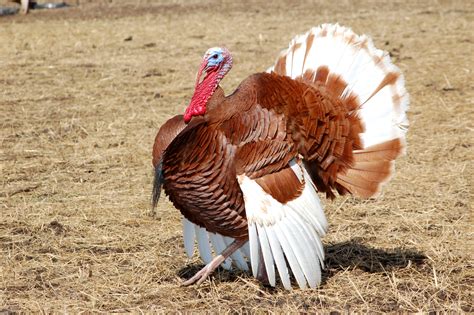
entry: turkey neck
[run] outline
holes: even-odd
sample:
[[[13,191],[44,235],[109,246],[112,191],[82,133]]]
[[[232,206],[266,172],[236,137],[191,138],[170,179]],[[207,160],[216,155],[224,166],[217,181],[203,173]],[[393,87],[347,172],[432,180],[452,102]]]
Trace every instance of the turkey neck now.
[[[254,75],[244,80],[232,94],[225,96],[222,88],[218,86],[210,100],[208,102],[205,118],[209,123],[222,122],[231,118],[236,114],[249,110],[254,102],[256,102],[257,94],[255,88],[255,82],[256,76]]]
[[[206,108],[206,115],[215,111],[219,104],[225,101],[225,97],[223,89],[218,85],[210,99],[208,100]]]
[[[237,112],[238,104],[236,104],[231,101],[231,97],[226,97],[223,90],[220,86],[217,86],[216,90],[208,101],[206,107],[206,112],[204,118],[210,123],[222,122],[233,116]]]

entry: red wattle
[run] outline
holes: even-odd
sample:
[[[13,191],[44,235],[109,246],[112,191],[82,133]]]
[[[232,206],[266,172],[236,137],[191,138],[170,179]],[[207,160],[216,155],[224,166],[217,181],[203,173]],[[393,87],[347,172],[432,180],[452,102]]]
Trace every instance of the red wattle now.
[[[191,120],[192,116],[192,115],[187,109],[184,115],[184,122],[187,123]]]
[[[193,116],[197,116],[204,115],[206,111],[206,106],[207,102],[211,97],[215,90],[218,84],[218,77],[216,72],[208,73],[201,83],[196,85],[195,91],[190,103],[185,112],[184,116],[184,120],[187,124],[191,120]]]

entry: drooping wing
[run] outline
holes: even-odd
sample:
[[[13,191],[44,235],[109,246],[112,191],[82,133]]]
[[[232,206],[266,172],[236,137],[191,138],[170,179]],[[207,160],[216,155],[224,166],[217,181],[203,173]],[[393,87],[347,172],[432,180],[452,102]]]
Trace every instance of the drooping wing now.
[[[234,141],[240,142],[235,159],[238,181],[243,194],[249,231],[249,252],[252,270],[255,277],[261,277],[264,269],[270,285],[275,286],[277,272],[286,289],[291,289],[290,274],[294,275],[300,288],[318,286],[321,280],[321,266],[323,266],[324,254],[321,239],[326,233],[327,223],[316,189],[298,157],[298,150],[287,129],[290,124],[287,117],[272,110],[256,105],[253,110],[240,115],[240,119],[249,127],[249,133],[232,133]],[[224,126],[230,130],[235,130],[232,119]]]
[[[293,159],[288,167],[276,173],[254,180],[244,175],[239,175],[239,183],[244,195],[249,229],[249,238],[251,265],[254,276],[259,277],[263,264],[270,285],[276,286],[276,272],[285,288],[291,291],[290,273],[293,274],[300,288],[310,287],[315,288],[321,281],[321,269],[324,264],[324,252],[321,239],[325,234],[327,227],[327,223],[320,200],[308,174],[300,161]]]
[[[183,132],[170,147],[164,158],[165,187],[171,199],[184,215],[183,228],[186,253],[192,255],[196,239],[200,256],[206,262],[223,250],[223,245],[232,242],[223,236],[240,237],[228,216],[229,211],[224,208],[216,209],[230,201],[225,191],[236,191],[239,197],[226,207],[245,208],[245,212],[238,214],[249,224],[245,228],[245,237],[249,228],[249,249],[236,252],[232,260],[239,269],[247,270],[244,257],[250,258],[255,277],[264,264],[271,285],[276,285],[275,269],[279,273],[285,288],[291,289],[289,274],[294,273],[300,287],[315,287],[321,280],[321,267],[324,257],[320,238],[324,235],[327,223],[315,189],[309,177],[303,170],[301,162],[295,162],[297,152],[292,140],[287,137],[285,116],[256,105],[250,110],[245,111],[225,121],[217,127],[208,126],[204,120],[200,126]],[[231,260],[227,260],[222,266],[229,269]],[[228,155],[225,147],[230,147]],[[228,158],[234,163],[226,163]],[[234,187],[230,190],[225,190],[230,186]]]
[[[164,187],[171,200],[187,219],[211,232],[219,233],[225,236],[234,237],[247,237],[247,225],[243,198],[237,179],[237,175],[244,174],[254,178],[277,171],[287,166],[289,161],[297,154],[293,145],[286,137],[286,124],[282,115],[277,116],[274,112],[255,106],[251,110],[238,114],[227,120],[219,123],[209,123],[205,120],[197,118],[191,121],[192,126],[188,126],[170,145],[166,151],[163,161]]]
[[[228,137],[239,144],[236,156],[236,167],[240,188],[243,193],[249,232],[249,246],[252,271],[255,277],[261,277],[264,269],[270,285],[275,286],[277,272],[286,289],[291,289],[290,274],[294,275],[300,287],[316,287],[321,282],[321,269],[324,259],[324,253],[321,240],[327,228],[327,222],[316,189],[298,156],[301,154],[303,141],[298,138],[298,121],[308,115],[304,110],[299,113],[300,97],[291,94],[291,90],[274,88],[276,94],[265,100],[257,97],[257,104],[252,109],[239,115],[240,119],[249,129],[244,133],[236,133],[235,120],[230,120],[225,124],[226,130],[232,130]],[[296,82],[294,90],[305,88],[304,84]],[[286,111],[280,107],[294,105],[293,109]],[[271,104],[266,108],[259,104]],[[290,117],[290,110],[294,111]]]

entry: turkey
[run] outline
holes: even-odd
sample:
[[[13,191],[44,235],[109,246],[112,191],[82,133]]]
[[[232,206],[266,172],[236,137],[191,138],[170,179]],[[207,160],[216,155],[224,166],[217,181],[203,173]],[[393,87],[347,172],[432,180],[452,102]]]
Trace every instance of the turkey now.
[[[226,97],[219,83],[232,67],[232,56],[226,48],[212,47],[205,54],[197,74],[194,94],[184,114],[173,117],[160,128],[153,147],[154,182],[152,204],[156,207],[162,186],[170,200],[183,216],[184,251],[191,257],[197,244],[199,254],[206,266],[183,284],[200,284],[219,266],[228,269],[252,270],[253,276],[274,287],[279,279],[285,289],[292,289],[292,276],[300,288],[315,287],[321,283],[321,270],[324,266],[324,251],[321,239],[325,234],[328,226],[318,194],[332,199],[339,195],[350,194],[363,198],[376,197],[393,173],[394,160],[404,152],[407,121],[408,96],[401,71],[391,63],[388,53],[375,48],[368,36],[358,36],[350,29],[338,25],[324,24],[294,38],[287,49],[281,52],[274,65],[265,72],[254,74],[245,79],[233,93]]]

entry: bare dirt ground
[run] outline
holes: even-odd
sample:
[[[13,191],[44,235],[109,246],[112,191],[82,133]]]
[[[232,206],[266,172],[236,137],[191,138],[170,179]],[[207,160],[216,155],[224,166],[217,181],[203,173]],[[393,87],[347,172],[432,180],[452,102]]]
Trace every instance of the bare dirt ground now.
[[[79,1],[79,7],[53,11],[32,11],[31,15],[0,17],[0,311],[82,312],[202,310],[221,311],[359,311],[363,312],[432,311],[474,312],[473,229],[473,180],[474,104],[473,56],[474,2],[468,1],[274,1],[270,4],[199,1],[110,1]],[[171,115],[182,113],[190,98],[199,61],[206,48],[225,44],[234,54],[234,67],[222,85],[230,93],[246,75],[266,69],[293,36],[323,22],[338,22],[373,37],[377,47],[387,50],[404,73],[411,99],[408,155],[397,162],[397,174],[379,199],[366,201],[342,197],[325,205],[331,228],[325,240],[327,260],[323,283],[319,289],[286,291],[264,287],[247,274],[221,270],[200,287],[180,287],[180,282],[202,267],[199,259],[187,260],[183,250],[179,213],[164,197],[154,217],[150,216],[151,148],[157,128]]]

